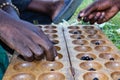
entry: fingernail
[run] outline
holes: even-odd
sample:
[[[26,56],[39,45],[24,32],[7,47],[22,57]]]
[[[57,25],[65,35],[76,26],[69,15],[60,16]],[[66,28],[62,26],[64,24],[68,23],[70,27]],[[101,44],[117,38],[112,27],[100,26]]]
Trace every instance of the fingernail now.
[[[84,13],[80,13],[80,16],[84,16]]]
[[[57,56],[56,55],[55,60],[58,60],[60,58]]]
[[[100,18],[101,19],[105,17],[105,13],[103,11],[101,15]]]
[[[84,22],[88,22],[90,20],[86,17],[84,17],[83,20]]]
[[[99,18],[97,16],[94,17],[95,21]]]
[[[104,11],[103,13],[102,11],[102,15],[105,15]]]
[[[81,16],[79,14],[78,19],[81,19]]]

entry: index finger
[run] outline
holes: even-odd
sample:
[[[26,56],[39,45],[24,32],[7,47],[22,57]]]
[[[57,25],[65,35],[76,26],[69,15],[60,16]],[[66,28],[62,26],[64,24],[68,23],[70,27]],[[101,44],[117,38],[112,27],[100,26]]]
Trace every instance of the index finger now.
[[[52,43],[49,39],[43,32],[40,28],[39,31],[36,36],[36,43],[40,45],[45,51],[46,59],[50,61],[56,60],[55,59],[56,55],[57,57],[57,52],[56,52],[54,47]],[[34,37],[34,39],[35,39],[35,38]]]
[[[81,17],[87,16],[91,14],[90,13],[94,12],[97,8],[96,7],[96,2],[93,3],[86,8],[80,11],[79,16],[78,14],[78,18]]]
[[[46,59],[50,61],[54,61],[55,60],[55,56],[56,58],[58,54],[57,53],[56,49],[53,47],[49,47],[51,48],[46,49],[45,54],[46,52]]]

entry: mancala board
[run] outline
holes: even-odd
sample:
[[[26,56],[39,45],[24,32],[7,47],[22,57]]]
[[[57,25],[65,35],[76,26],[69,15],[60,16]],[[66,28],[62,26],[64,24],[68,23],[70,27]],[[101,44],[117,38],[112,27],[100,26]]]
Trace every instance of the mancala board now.
[[[18,57],[17,53],[15,53],[7,70],[4,76],[3,80],[120,80],[120,53],[119,51],[114,45],[103,33],[97,26],[91,25],[85,25],[69,26],[49,25],[42,25],[40,26],[39,26],[45,33],[47,35],[54,45],[58,53],[58,60],[51,62],[44,59],[40,61],[27,62]]]
[[[74,76],[75,80],[120,80],[120,53],[119,51],[114,45],[103,33],[98,27],[90,25],[86,26],[87,25],[79,25],[77,26],[72,26],[64,27],[64,32],[66,39],[67,46],[71,60],[73,68],[74,68],[75,75]]]

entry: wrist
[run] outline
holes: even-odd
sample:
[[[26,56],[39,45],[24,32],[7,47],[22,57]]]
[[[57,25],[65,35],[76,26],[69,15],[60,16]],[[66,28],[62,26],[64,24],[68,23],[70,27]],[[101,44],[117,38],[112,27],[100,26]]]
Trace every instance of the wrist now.
[[[3,27],[7,25],[12,26],[12,24],[9,24],[13,22],[14,24],[16,21],[20,21],[20,19],[17,19],[10,15],[5,12],[6,11],[0,10],[0,30],[2,26]],[[6,23],[6,21],[7,21],[7,22]]]
[[[12,9],[17,12],[18,16],[19,15],[19,11],[17,7],[11,3],[9,2],[4,2],[6,3],[2,3],[0,6],[0,10],[1,9],[5,11],[12,10]]]

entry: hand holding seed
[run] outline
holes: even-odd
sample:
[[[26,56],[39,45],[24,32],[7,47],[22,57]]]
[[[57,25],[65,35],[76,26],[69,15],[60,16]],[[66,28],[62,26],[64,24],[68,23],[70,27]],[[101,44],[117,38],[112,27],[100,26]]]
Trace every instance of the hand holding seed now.
[[[80,11],[80,13],[78,15],[78,20],[84,19],[82,20],[85,22],[89,22],[91,24],[97,23],[100,24],[109,20],[113,17],[118,13],[120,9],[120,5],[118,4],[120,4],[120,0],[98,0],[96,1],[90,5],[86,8]]]

